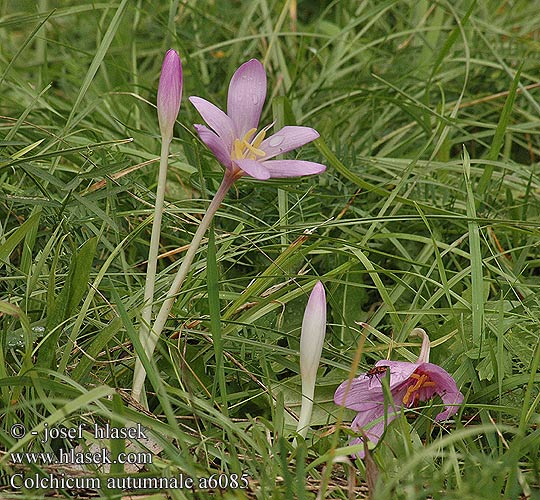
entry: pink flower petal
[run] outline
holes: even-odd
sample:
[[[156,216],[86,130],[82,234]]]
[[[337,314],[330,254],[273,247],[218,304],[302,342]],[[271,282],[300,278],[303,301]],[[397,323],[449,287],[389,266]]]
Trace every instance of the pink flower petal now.
[[[421,364],[399,361],[384,360],[380,360],[374,365],[377,367],[386,366],[390,371],[390,388],[392,389],[397,386],[406,381],[407,381],[420,365]]]
[[[354,438],[347,444],[351,446],[352,446],[364,443],[362,438]],[[355,455],[352,455],[352,458],[355,458],[364,459],[365,455],[365,452],[362,450]]]
[[[270,177],[275,178],[283,178],[317,174],[326,170],[326,166],[321,164],[307,161],[297,160],[270,160],[268,161],[264,161],[263,163],[270,173]]]
[[[266,74],[263,66],[257,59],[253,59],[241,65],[231,79],[228,92],[227,113],[234,125],[237,138],[243,138],[250,129],[258,127],[259,120],[266,96],[266,89],[267,85]]]
[[[234,126],[230,117],[226,115],[223,111],[208,101],[199,97],[191,96],[189,99],[201,116],[209,126],[222,140],[224,144],[229,150],[229,156],[235,136]]]
[[[193,125],[202,141],[203,141],[216,157],[221,164],[228,168],[232,168],[232,162],[230,158],[230,152],[220,137],[203,125],[197,125]]]
[[[351,424],[351,429],[359,431],[361,428],[372,444],[377,444],[384,433],[386,426],[390,424],[399,414],[399,409],[388,408],[386,416],[386,420],[384,414],[384,404],[370,410],[359,412]],[[363,439],[362,437],[351,440],[350,445],[363,443]],[[355,455],[362,460],[365,455],[363,450]]]
[[[380,388],[373,390],[370,389],[370,379],[364,375],[352,380],[349,387],[349,380],[344,381],[337,389],[334,396],[334,401],[337,405],[345,407],[356,411],[363,412],[379,406],[384,402],[384,397]]]
[[[270,173],[262,163],[255,160],[245,159],[235,160],[234,163],[235,164],[248,175],[259,180],[266,180],[270,178]]]
[[[351,428],[354,430],[362,429],[367,435],[370,441],[376,444],[384,432],[385,428],[385,407],[383,403],[380,406],[364,412],[359,412],[351,424]],[[387,408],[386,417],[386,426],[400,414],[400,408],[397,407],[393,408],[390,404]]]
[[[306,144],[318,138],[319,134],[313,129],[308,127],[294,126],[286,126],[263,141],[260,146],[260,149],[266,153],[265,160],[286,152],[293,150]]]
[[[425,363],[421,365],[420,370],[426,373],[436,385],[436,393],[439,394],[445,405],[447,405],[444,411],[440,413],[436,416],[436,420],[441,421],[446,419],[455,414],[459,410],[459,405],[463,402],[464,398],[463,394],[460,392],[454,379],[449,373],[439,366],[431,363]]]
[[[440,413],[436,416],[436,421],[441,421],[445,420],[454,415],[458,411],[460,406],[464,399],[463,394],[459,391],[451,393],[447,392],[440,395],[443,402],[446,406],[444,411]]]

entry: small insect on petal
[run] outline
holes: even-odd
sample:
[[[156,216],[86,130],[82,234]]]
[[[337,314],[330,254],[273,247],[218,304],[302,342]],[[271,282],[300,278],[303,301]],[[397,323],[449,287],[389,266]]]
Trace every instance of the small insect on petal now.
[[[370,378],[371,378],[376,375],[385,375],[389,367],[387,366],[376,366],[367,371],[365,375],[366,376]]]
[[[386,375],[387,371],[389,371],[389,367],[387,366],[374,366],[369,371],[365,373],[365,377],[369,378],[370,380],[369,387],[371,390],[373,382],[373,379],[377,380],[380,384],[382,380]]]

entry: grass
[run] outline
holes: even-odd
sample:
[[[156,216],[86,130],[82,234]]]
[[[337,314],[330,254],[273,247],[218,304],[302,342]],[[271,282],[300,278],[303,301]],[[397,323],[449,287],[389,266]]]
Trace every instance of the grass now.
[[[11,488],[13,474],[99,478],[105,486],[108,475],[96,466],[15,464],[12,453],[97,446],[118,454],[151,450],[152,464],[114,464],[109,478],[191,477],[195,487],[131,491],[134,496],[152,493],[154,498],[377,498],[540,499],[539,247],[540,181],[539,13],[537,2],[498,0],[414,1],[322,1],[74,2],[0,2],[0,465],[2,473],[0,494],[7,498],[44,498],[51,490]],[[268,97],[261,122],[316,127],[322,138],[298,151],[298,158],[325,163],[328,171],[316,177],[259,182],[244,177],[228,194],[184,284],[154,356],[145,358],[138,336],[160,149],[155,100],[161,60],[170,46],[179,51],[184,65],[184,96],[198,95],[224,107],[229,78],[241,63],[255,57],[264,62],[268,76]],[[376,468],[346,457],[359,448],[348,447],[352,414],[333,405],[334,390],[350,374],[365,371],[380,358],[415,361],[420,344],[408,335],[415,326],[425,328],[432,341],[432,359],[454,376],[466,400],[452,421],[434,422],[441,401],[434,400],[394,421],[372,455]],[[222,168],[198,140],[192,126],[201,119],[184,98],[172,143],[156,288],[157,310],[222,175]],[[310,290],[320,278],[328,296],[328,327],[318,378],[312,431],[293,448],[300,397],[298,353],[302,316]],[[95,441],[93,425],[119,427],[136,422],[147,430],[148,438]],[[146,367],[148,410],[129,398],[136,354]],[[83,423],[84,437],[40,443],[45,427],[78,428]],[[52,488],[62,497],[96,495],[93,489]],[[120,498],[121,490],[104,486],[96,493],[102,498]],[[246,488],[234,488],[231,479],[248,477]],[[12,434],[24,425],[25,437]]]

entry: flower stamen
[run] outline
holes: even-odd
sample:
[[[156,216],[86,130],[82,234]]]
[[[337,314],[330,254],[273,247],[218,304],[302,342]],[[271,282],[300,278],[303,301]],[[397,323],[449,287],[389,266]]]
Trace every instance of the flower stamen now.
[[[418,391],[425,387],[435,387],[436,385],[429,377],[427,374],[420,374],[414,373],[409,377],[417,381],[408,387],[407,391],[402,400],[404,405],[408,405],[408,404],[412,396],[413,402],[419,401]]]
[[[242,139],[235,139],[233,145],[231,157],[232,160],[247,159],[255,160],[259,157],[263,157],[267,154],[258,147],[263,142],[267,128],[262,129],[254,138],[250,143],[250,139],[257,130],[253,128],[246,133]]]
[[[265,152],[255,147],[251,144],[249,143],[245,143],[245,148],[250,152],[248,154],[247,152],[247,157],[252,159],[256,159],[256,155],[261,157],[265,156]]]

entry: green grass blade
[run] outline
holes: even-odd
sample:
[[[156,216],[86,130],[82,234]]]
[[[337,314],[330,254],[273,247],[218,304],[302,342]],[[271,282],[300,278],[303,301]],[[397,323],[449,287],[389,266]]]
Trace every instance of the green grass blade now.
[[[221,314],[219,296],[219,274],[217,262],[214,228],[212,224],[209,229],[207,257],[207,275],[208,301],[210,316],[210,322],[214,351],[216,370],[216,381],[219,389],[221,400],[221,409],[226,417],[228,414],[228,407],[226,381],[223,350],[223,343],[221,325]]]
[[[478,222],[476,220],[476,207],[470,174],[470,159],[467,151],[464,147],[463,152],[463,164],[467,194],[467,215],[469,219],[468,224],[468,230],[470,253],[472,296],[471,308],[472,316],[472,336],[474,347],[482,348],[484,337],[484,289],[483,266],[480,239],[480,230]]]
[[[89,239],[72,257],[68,274],[66,278],[64,286],[55,301],[51,312],[47,319],[47,330],[50,332],[41,346],[38,356],[38,363],[40,366],[49,367],[53,361],[55,354],[58,339],[61,333],[60,325],[74,313],[84,295],[87,291],[88,287],[88,282],[92,268],[93,261],[97,245],[97,237]]]
[[[85,96],[89,88],[107,53],[121,22],[125,10],[128,4],[128,0],[122,0],[98,48],[83,81],[79,92],[66,122],[65,130],[67,131],[73,126],[74,118],[79,109],[79,107]]]
[[[509,92],[500,116],[491,145],[487,155],[487,160],[493,161],[497,159],[504,143],[506,131],[507,131],[514,105],[517,90],[520,82],[521,73],[523,66],[523,62],[517,70],[510,87]],[[478,200],[483,199],[494,172],[494,167],[492,163],[487,163],[477,186]]]

